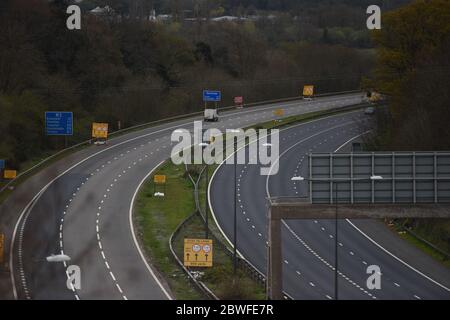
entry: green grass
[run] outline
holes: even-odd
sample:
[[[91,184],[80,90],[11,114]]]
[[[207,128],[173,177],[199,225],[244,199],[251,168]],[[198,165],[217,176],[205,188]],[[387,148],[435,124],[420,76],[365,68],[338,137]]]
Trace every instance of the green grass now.
[[[151,179],[145,183],[138,196],[136,204],[136,225],[145,250],[152,263],[165,277],[172,291],[177,299],[204,299],[203,295],[193,285],[173,258],[169,246],[169,238],[180,223],[188,217],[195,209],[195,204],[192,184],[184,172],[184,166],[175,166],[168,160],[155,174],[164,174],[168,177],[164,198],[153,197],[154,187]],[[234,277],[232,260],[223,250],[214,244],[214,266],[210,268],[203,268],[191,269],[202,273],[201,280],[218,296],[223,299],[265,299],[265,289],[241,271]],[[205,226],[200,216],[196,214],[184,227],[174,240],[174,249],[179,257],[183,257],[184,238],[205,238]],[[205,202],[205,183],[203,178],[200,193],[200,201]],[[211,217],[210,221],[212,230],[218,230]]]
[[[396,231],[400,238],[408,242],[416,247],[437,261],[445,266],[445,267],[450,268],[450,260],[445,258],[447,257],[443,254],[419,239],[413,235],[403,230],[403,228],[396,223],[393,228]]]
[[[139,193],[135,207],[136,213],[135,218],[137,228],[145,250],[150,258],[152,263],[165,277],[173,293],[177,299],[189,299],[196,300],[204,297],[193,287],[188,278],[183,271],[176,263],[169,248],[169,238],[179,224],[193,212],[195,208],[191,184],[188,180],[183,177],[184,170],[184,166],[175,166],[170,162],[166,162],[157,172],[157,174],[165,174],[167,178],[165,197],[154,197],[154,187],[151,179],[145,183]]]
[[[191,270],[201,272],[200,280],[221,299],[227,300],[231,299],[236,300],[261,300],[265,299],[265,288],[259,285],[247,276],[242,270],[238,270],[237,275],[233,276],[233,264],[232,259],[224,250],[220,248],[213,242],[213,268],[192,268]],[[184,238],[205,238],[205,229],[203,219],[197,214],[186,226],[180,233],[174,242],[174,247],[175,251],[179,257],[183,257]]]
[[[255,125],[250,126],[251,128],[262,129],[267,129],[280,128],[290,126],[297,123],[315,119],[319,118],[323,116],[329,116],[349,111],[357,110],[362,108],[362,106],[353,106],[348,108],[343,108],[327,110],[316,111],[298,115],[286,117],[281,119],[273,120],[262,123]]]

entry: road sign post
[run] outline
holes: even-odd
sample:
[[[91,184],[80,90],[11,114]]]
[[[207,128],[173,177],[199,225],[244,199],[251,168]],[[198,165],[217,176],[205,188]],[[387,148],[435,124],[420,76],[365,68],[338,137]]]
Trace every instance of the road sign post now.
[[[166,175],[155,175],[153,180],[154,184],[154,195],[157,196],[165,196],[166,190]],[[155,191],[159,185],[163,186],[164,190],[163,188],[164,192],[163,193]]]
[[[94,122],[92,125],[92,138],[102,138],[106,139],[108,136],[108,123],[98,123]]]
[[[312,98],[314,94],[314,86],[312,85],[305,85],[303,89],[303,97],[306,98]]]
[[[0,181],[2,181],[3,177],[3,170],[4,170],[6,165],[6,161],[2,159],[0,159]]]
[[[203,100],[205,104],[205,109],[207,109],[207,103],[210,102],[214,102],[216,110],[217,108],[217,103],[221,101],[221,91],[213,90],[203,90]]]
[[[94,144],[105,144],[108,137],[108,123],[98,123],[94,122],[93,124],[92,122],[92,133],[91,135],[94,140]]]
[[[203,93],[203,101],[206,102],[220,102],[221,100],[221,91],[204,90]]]
[[[68,136],[73,135],[73,112],[54,112],[46,111],[45,114],[45,122],[46,134],[50,136],[54,135],[57,136]]]
[[[234,103],[237,108],[243,108],[243,97],[241,96],[237,96],[235,97],[234,98]]]
[[[274,115],[280,117],[284,115],[284,109],[278,108],[280,109],[275,109],[273,112]]]
[[[67,148],[68,146],[68,136],[73,135],[73,112],[54,112],[46,111],[45,114],[45,127],[46,135],[51,136],[64,136],[64,147]]]
[[[17,171],[15,170],[4,170],[3,177],[6,179],[15,179],[17,175]]]
[[[213,267],[213,240],[209,239],[189,239],[187,237],[184,241],[184,266],[189,267]]]

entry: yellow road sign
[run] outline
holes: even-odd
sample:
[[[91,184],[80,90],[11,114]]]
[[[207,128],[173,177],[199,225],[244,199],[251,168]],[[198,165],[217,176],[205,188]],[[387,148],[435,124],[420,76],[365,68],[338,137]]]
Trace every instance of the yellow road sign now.
[[[284,114],[284,109],[277,109],[273,111],[273,114],[276,116],[283,116]]]
[[[189,267],[213,267],[213,241],[210,239],[184,239],[184,266]]]
[[[4,178],[7,179],[15,179],[17,175],[17,171],[15,170],[4,170]]]
[[[92,125],[92,137],[95,138],[107,138],[108,136],[108,123],[95,123],[95,121]]]
[[[4,262],[4,238],[5,240],[4,234],[0,234],[0,264]]]
[[[154,183],[159,184],[165,184],[166,182],[166,175],[155,175],[154,178]]]
[[[314,86],[312,85],[305,85],[303,89],[303,96],[305,96],[310,97],[314,95]]]

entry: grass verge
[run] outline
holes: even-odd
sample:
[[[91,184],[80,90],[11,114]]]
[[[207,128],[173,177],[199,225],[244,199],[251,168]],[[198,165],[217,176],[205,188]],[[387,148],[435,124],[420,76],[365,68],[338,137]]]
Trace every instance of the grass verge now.
[[[419,249],[426,254],[433,258],[438,262],[444,265],[445,267],[450,268],[450,260],[442,253],[418,238],[404,230],[399,224],[395,224],[390,227],[398,234],[398,236],[402,239],[406,241]]]
[[[158,169],[156,174],[165,174],[167,178],[165,197],[154,197],[154,187],[151,178],[146,182],[139,192],[135,207],[135,216],[136,226],[145,251],[152,263],[166,279],[176,299],[201,299],[205,298],[190,281],[187,276],[174,260],[169,245],[169,238],[179,224],[195,211],[195,203],[193,193],[193,186],[184,171],[184,166],[177,166],[169,161]],[[216,245],[214,249],[214,268],[193,269],[202,281],[221,299],[264,299],[266,291],[240,270],[237,275],[233,277],[233,270],[232,259],[226,254],[225,250]],[[179,257],[183,257],[184,238],[205,238],[205,227],[202,218],[197,214],[188,222],[174,240],[174,249]],[[205,182],[200,187],[200,195],[205,193]]]

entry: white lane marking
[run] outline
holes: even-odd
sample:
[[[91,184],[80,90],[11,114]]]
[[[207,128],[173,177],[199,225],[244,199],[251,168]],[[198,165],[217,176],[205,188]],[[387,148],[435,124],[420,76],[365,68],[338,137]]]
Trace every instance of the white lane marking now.
[[[312,136],[305,138],[291,146],[279,155],[278,157],[272,165],[266,178],[266,194],[267,198],[270,198],[269,184],[269,180],[271,176],[270,174],[275,164],[280,161],[281,157],[296,146],[303,142],[308,140],[312,137],[316,136],[323,133],[355,122],[356,121],[351,121],[327,129],[314,134]],[[282,220],[283,225],[290,231],[292,235],[296,238],[316,257],[326,265],[333,270],[335,269],[326,261],[310,248],[307,243],[296,234],[289,226],[286,222]],[[350,279],[345,275],[338,271],[338,274],[358,288],[365,293],[370,294],[366,290],[355,283],[349,281]],[[377,297],[371,296],[375,299]]]
[[[217,173],[225,162],[230,158],[234,156],[235,153],[243,148],[246,148],[249,144],[247,143],[246,145],[237,150],[236,150],[220,163],[214,171],[208,186],[208,204],[214,220],[219,230],[232,249],[233,248],[233,244],[224,231],[218,222],[217,218],[215,214],[214,209],[211,202],[211,189],[212,183]],[[298,124],[287,128],[280,129],[280,132],[300,127],[319,121],[321,121],[335,117],[337,116],[335,115],[325,117],[321,118]],[[257,270],[261,273],[258,268],[257,268],[249,261],[243,256],[239,250],[237,250],[238,255],[252,266],[256,270]],[[355,113],[361,111],[357,110],[359,111],[355,111],[345,112],[338,115],[343,116]],[[254,139],[256,140],[251,142],[254,143],[260,140],[260,139]],[[240,198],[238,201],[241,202]],[[239,176],[242,178],[242,175]]]
[[[236,152],[243,148],[245,148],[249,145],[247,143],[245,146],[237,150],[236,150],[219,164],[213,173],[210,182],[208,186],[208,204],[213,218],[218,228],[222,235],[231,247],[234,248],[233,244],[223,230],[217,219],[211,200],[211,189],[212,183],[217,173],[221,167],[228,159],[228,158],[233,157]],[[329,116],[313,120],[286,128],[280,130],[279,132],[292,129],[300,127],[305,125],[319,121],[336,117],[336,115]],[[263,273],[247,259],[245,258],[239,250],[236,250],[239,256],[248,263],[256,270],[263,275]],[[339,114],[339,116],[343,116],[354,113],[361,111],[352,111]],[[268,242],[266,240],[266,246],[268,246]],[[258,140],[251,142],[254,143],[260,139],[256,139]],[[242,178],[241,174],[238,178]],[[240,198],[238,202],[241,202]],[[246,221],[249,221],[248,217]]]
[[[133,216],[133,209],[136,197],[140,189],[149,176],[151,176],[155,170],[166,161],[162,161],[156,166],[141,180],[134,193],[129,207],[129,223],[131,231],[135,246],[139,253],[147,269],[162,291],[169,300],[174,300],[170,295],[166,289],[162,284],[152,269],[149,265],[140,247],[136,237],[134,229]]]
[[[16,240],[17,231],[21,222],[26,223],[26,219],[23,219],[26,213],[31,207],[34,201],[37,201],[48,188],[52,184],[58,179],[66,174],[81,164],[94,157],[100,154],[117,147],[142,138],[159,133],[191,124],[192,120],[194,120],[198,117],[194,117],[186,122],[169,127],[153,131],[152,132],[137,136],[118,143],[97,152],[81,160],[73,165],[53,179],[40,190],[36,194],[25,207],[22,211],[17,220],[14,228],[12,240],[10,244],[10,250],[9,263],[11,272],[10,273],[14,298],[16,300],[18,299],[17,290],[14,275],[14,263],[13,259],[14,253],[14,248]],[[269,106],[247,111],[231,112],[222,116],[223,117],[231,117],[236,115],[240,115],[253,112],[259,112],[270,109],[279,108],[278,103],[265,102],[270,104]],[[299,105],[305,107],[313,104],[315,109],[316,108],[315,104],[322,105],[316,101],[313,103],[308,102],[303,104],[301,101],[293,101],[295,102],[283,103],[284,106],[288,108],[291,106],[295,107]],[[320,101],[328,102],[333,101],[333,98],[326,97]],[[125,156],[122,152],[120,156]],[[88,181],[89,177],[85,179]],[[340,98],[337,99],[344,101]]]
[[[450,292],[449,288],[428,276],[423,273],[396,256],[379,244],[374,240],[357,227],[348,219],[345,220],[354,228],[371,242],[386,253],[412,270],[414,271],[423,277],[435,284],[447,291]],[[357,138],[358,136],[351,139],[349,140],[334,151],[336,152],[338,151],[351,141]],[[370,130],[360,135],[360,136],[367,133],[368,132],[370,132]]]
[[[371,242],[386,253],[412,270],[414,271],[423,277],[435,284],[447,291],[450,292],[450,289],[448,288],[444,285],[435,280],[418,270],[404,261],[393,254],[375,241],[366,234],[355,225],[348,219],[346,219],[347,222],[358,231]]]

